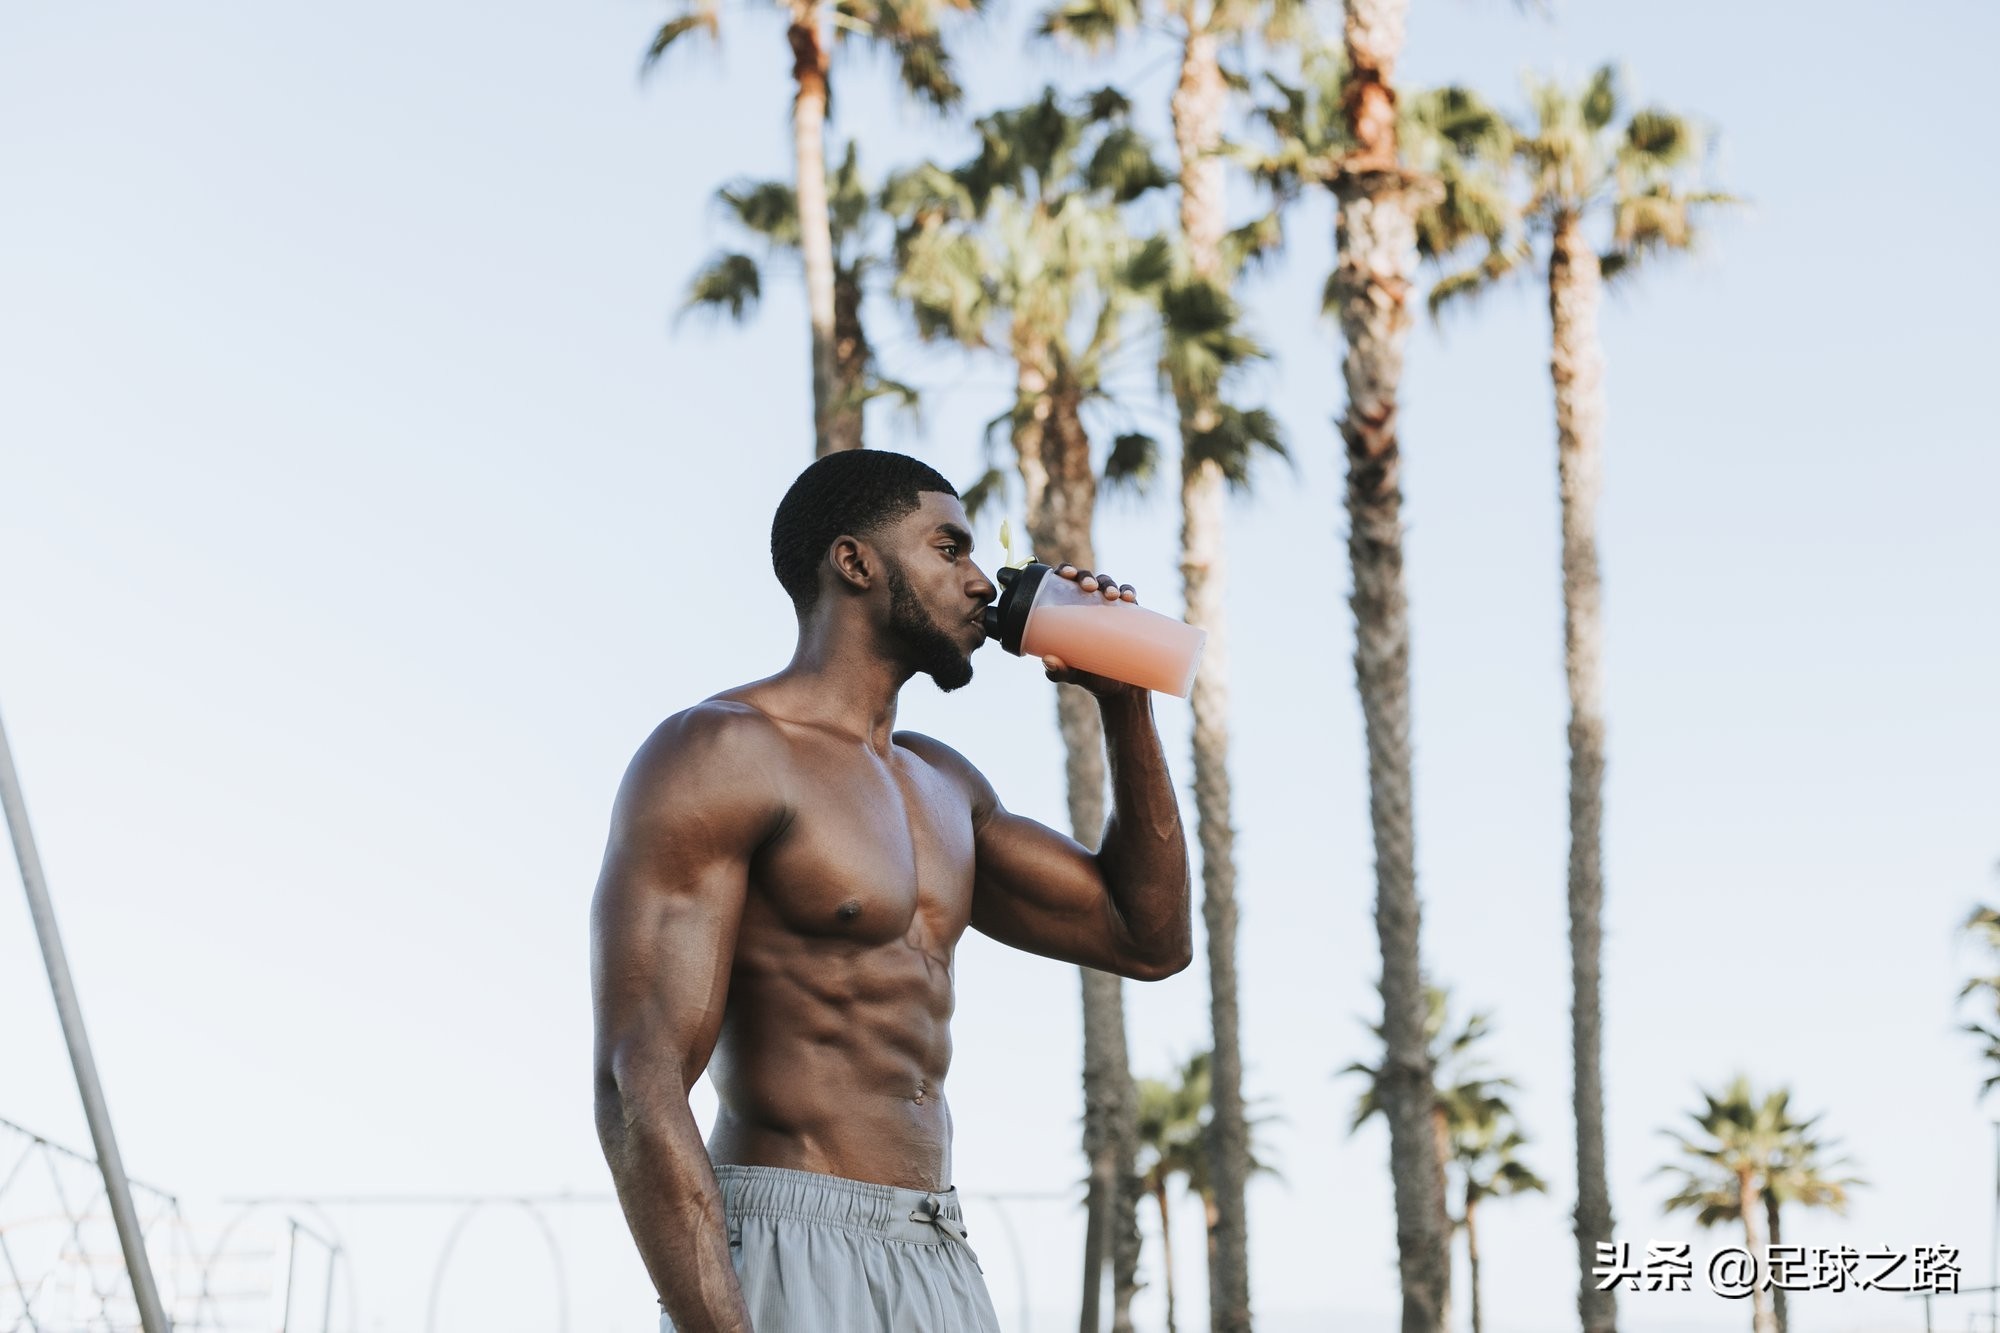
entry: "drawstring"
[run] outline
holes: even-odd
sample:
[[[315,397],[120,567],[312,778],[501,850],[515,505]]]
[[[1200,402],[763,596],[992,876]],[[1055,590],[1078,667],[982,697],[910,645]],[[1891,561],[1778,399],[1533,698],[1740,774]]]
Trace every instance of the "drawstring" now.
[[[982,1274],[983,1270],[968,1242],[969,1231],[945,1216],[942,1211],[942,1202],[934,1192],[925,1196],[910,1215],[909,1220],[929,1224],[950,1241],[964,1248]]]

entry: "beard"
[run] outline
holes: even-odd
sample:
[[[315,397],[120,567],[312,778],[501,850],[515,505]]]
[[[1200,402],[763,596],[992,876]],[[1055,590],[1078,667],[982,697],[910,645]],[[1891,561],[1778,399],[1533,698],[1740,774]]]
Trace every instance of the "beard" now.
[[[919,602],[897,561],[886,562],[886,575],[891,598],[888,632],[904,663],[914,672],[929,675],[941,691],[950,692],[968,684],[974,675],[970,657],[955,638],[940,626]]]

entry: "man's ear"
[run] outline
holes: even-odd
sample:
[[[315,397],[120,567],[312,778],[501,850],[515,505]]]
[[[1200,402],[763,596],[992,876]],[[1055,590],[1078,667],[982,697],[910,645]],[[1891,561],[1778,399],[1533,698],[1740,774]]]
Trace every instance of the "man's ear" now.
[[[865,591],[871,588],[880,571],[879,556],[869,544],[851,535],[843,534],[835,539],[829,549],[828,557],[837,579],[854,591]]]

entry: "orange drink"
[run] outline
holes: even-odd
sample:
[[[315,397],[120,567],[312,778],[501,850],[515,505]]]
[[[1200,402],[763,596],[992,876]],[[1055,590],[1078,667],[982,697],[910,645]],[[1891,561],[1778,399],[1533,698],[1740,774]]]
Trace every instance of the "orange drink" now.
[[[986,613],[988,634],[1016,655],[1056,656],[1071,667],[1151,690],[1185,698],[1190,694],[1207,632],[1133,603],[1106,600],[1101,593],[1089,593],[1037,562],[1019,570],[1001,569],[1002,596]]]

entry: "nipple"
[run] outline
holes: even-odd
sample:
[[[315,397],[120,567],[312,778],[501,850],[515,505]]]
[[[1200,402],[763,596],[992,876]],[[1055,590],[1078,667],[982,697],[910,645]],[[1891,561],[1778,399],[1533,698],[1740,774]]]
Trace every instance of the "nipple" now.
[[[924,1103],[926,1087],[924,1082],[920,1080],[918,1084],[914,1100],[915,1104],[920,1105]]]
[[[862,909],[859,900],[850,900],[837,908],[837,916],[843,922],[851,922],[858,918]]]

